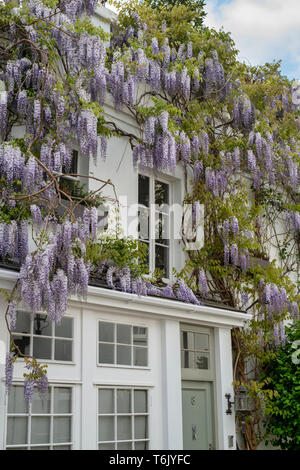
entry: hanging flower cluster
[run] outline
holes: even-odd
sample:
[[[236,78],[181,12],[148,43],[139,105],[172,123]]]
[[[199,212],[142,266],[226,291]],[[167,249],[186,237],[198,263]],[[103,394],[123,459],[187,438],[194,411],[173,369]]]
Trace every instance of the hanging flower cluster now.
[[[282,314],[286,308],[290,306],[287,296],[286,290],[283,288],[279,288],[276,284],[266,283],[263,288],[260,298],[260,303],[266,306],[267,311],[269,315],[276,314]]]
[[[18,222],[14,220],[9,223],[0,222],[0,258],[7,258],[14,261],[19,262],[23,261],[27,255],[28,251],[28,224],[27,220],[22,220]]]

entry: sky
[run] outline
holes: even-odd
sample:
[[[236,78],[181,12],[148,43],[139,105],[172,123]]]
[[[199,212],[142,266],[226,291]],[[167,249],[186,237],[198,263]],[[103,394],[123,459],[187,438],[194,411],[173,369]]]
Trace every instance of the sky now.
[[[218,29],[223,26],[225,31],[229,32],[239,49],[239,59],[253,65],[261,64],[275,60],[282,60],[281,70],[283,75],[287,75],[291,79],[300,79],[300,0],[206,0],[206,6],[207,16],[205,22],[207,26],[214,27]]]
[[[207,13],[205,24],[216,29],[223,27],[226,32],[231,32],[231,35],[237,46],[240,60],[252,65],[261,64],[275,60],[282,60],[281,70],[283,75],[287,75],[291,79],[300,79],[300,0],[206,0],[205,9]]]

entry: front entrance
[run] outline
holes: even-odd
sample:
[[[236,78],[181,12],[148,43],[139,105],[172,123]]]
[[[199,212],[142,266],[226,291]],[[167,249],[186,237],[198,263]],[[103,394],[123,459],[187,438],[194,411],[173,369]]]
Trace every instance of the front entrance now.
[[[192,382],[184,381],[182,388],[183,429],[183,448],[186,450],[210,450],[214,448],[213,435],[213,424],[212,401],[212,384],[208,382]]]
[[[183,422],[183,450],[211,450],[215,448],[214,439],[213,389],[215,376],[214,371],[214,354],[213,329],[192,325],[181,325],[181,357],[182,379],[182,400]]]

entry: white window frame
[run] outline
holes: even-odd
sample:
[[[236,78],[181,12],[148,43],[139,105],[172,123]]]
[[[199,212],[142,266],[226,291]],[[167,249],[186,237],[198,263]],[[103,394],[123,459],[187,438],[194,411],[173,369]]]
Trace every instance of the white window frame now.
[[[149,352],[149,327],[144,325],[128,322],[122,322],[113,320],[103,319],[98,319],[97,324],[97,366],[102,367],[116,368],[135,369],[150,370],[149,361],[150,357]],[[99,358],[100,344],[110,344],[114,346],[114,363],[103,363],[99,362]],[[109,323],[114,325],[114,342],[104,342],[100,340],[99,323]],[[131,347],[131,364],[126,365],[117,363],[117,345]],[[119,343],[117,342],[117,325],[127,326],[131,326],[131,344]],[[146,349],[147,353],[147,365],[141,366],[133,365],[133,352],[135,346],[141,348]],[[139,328],[143,328],[147,330],[147,346],[141,346],[133,344],[133,327]]]
[[[5,438],[5,450],[12,450],[21,448],[25,448],[30,451],[32,447],[36,450],[41,447],[49,447],[49,450],[53,450],[53,447],[69,446],[71,451],[74,446],[74,438],[75,412],[74,399],[75,395],[74,386],[67,384],[59,383],[61,384],[49,383],[49,387],[51,390],[50,413],[32,413],[32,404],[29,405],[29,409],[27,413],[8,413],[8,399],[6,406],[6,415]],[[7,444],[7,425],[9,417],[27,417],[27,443],[10,445]],[[50,439],[48,443],[36,444],[31,444],[31,421],[32,417],[45,417],[50,417],[50,431],[49,429]],[[54,425],[53,427],[54,417],[70,417],[71,419],[70,442],[58,443],[53,442]],[[70,389],[71,405],[71,413],[54,413],[54,388],[66,388]],[[19,382],[17,383],[13,383],[13,386],[17,386],[23,389],[24,384]],[[37,394],[36,388],[35,390],[34,394]]]
[[[168,185],[169,189],[169,199],[168,203],[169,207],[173,204],[173,182],[163,177],[157,176],[152,173],[138,171],[138,177],[140,175],[149,178],[149,208],[147,208],[138,202],[138,210],[148,210],[149,214],[149,240],[144,240],[138,235],[140,241],[146,243],[149,248],[149,276],[155,271],[155,246],[158,245],[168,249],[168,277],[164,277],[163,280],[167,282],[172,279],[173,242],[172,244],[173,237],[171,229],[171,216],[170,212],[167,214],[161,211],[158,213],[162,213],[168,217],[168,222],[169,244],[168,246],[157,243],[155,237],[156,213],[159,212],[155,210],[155,181],[161,182]]]
[[[33,338],[37,337],[40,338],[51,339],[51,359],[46,359],[35,357],[40,361],[47,363],[60,364],[74,364],[74,316],[65,314],[64,318],[72,319],[72,338],[61,337],[55,336],[55,322],[49,319],[49,322],[51,322],[52,334],[51,336],[41,335],[34,334],[33,330],[34,322],[34,318],[32,314],[26,310],[20,309],[16,311],[25,313],[30,316],[30,333],[21,333],[14,331],[12,333],[14,337],[28,337],[30,340],[29,356],[33,356]],[[67,341],[72,343],[72,348],[71,352],[72,354],[72,358],[70,361],[66,360],[55,360],[55,340],[60,340]],[[36,315],[42,315],[47,316],[46,312],[37,312]],[[18,358],[17,361],[23,361],[23,358]]]
[[[115,447],[115,451],[119,443],[126,443],[130,442],[132,445],[132,450],[135,450],[135,442],[147,442],[147,450],[149,450],[150,442],[150,411],[149,413],[150,406],[149,404],[150,400],[149,396],[150,392],[148,387],[136,386],[128,385],[130,386],[103,386],[99,385],[97,388],[97,449],[101,451],[98,446],[109,444],[113,444]],[[114,441],[101,441],[99,434],[99,417],[103,416],[114,416]],[[114,413],[100,413],[99,406],[99,391],[104,389],[113,390],[114,392]],[[131,413],[117,413],[117,390],[131,390]],[[124,440],[118,440],[117,435],[118,430],[117,427],[117,419],[119,416],[130,417],[131,419],[131,439]],[[134,417],[143,416],[147,417],[147,438],[143,439],[135,439],[134,428]],[[146,412],[140,413],[134,413],[134,391],[145,391],[147,398],[147,408]]]

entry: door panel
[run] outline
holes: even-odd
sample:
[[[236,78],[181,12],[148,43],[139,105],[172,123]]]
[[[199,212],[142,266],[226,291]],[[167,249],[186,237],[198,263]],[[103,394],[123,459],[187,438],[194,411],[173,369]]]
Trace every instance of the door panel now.
[[[208,450],[214,448],[213,435],[212,393],[212,384],[207,382],[183,382],[182,395],[183,423],[183,450]]]

